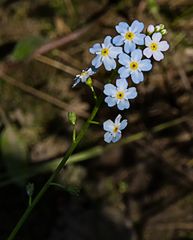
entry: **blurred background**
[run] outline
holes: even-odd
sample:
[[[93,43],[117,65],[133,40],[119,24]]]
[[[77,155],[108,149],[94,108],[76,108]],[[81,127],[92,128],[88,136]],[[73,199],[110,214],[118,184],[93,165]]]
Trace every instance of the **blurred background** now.
[[[121,21],[131,22],[135,19],[142,21],[147,25],[163,23],[168,31],[165,38],[170,44],[170,49],[161,63],[155,63],[151,73],[145,76],[145,81],[137,87],[139,93],[138,98],[132,101],[130,110],[124,112],[124,117],[128,119],[129,123],[123,139],[118,145],[104,145],[102,127],[93,125],[57,179],[57,185],[51,187],[36,208],[16,238],[22,240],[43,239],[50,240],[101,240],[105,239],[138,240],[180,240],[193,239],[193,78],[193,37],[193,5],[191,0],[117,0],[112,1],[98,0],[35,0],[31,1],[13,0],[0,0],[0,178],[0,239],[5,239],[22,214],[28,203],[26,188],[28,183],[34,183],[34,196],[53,171],[71,143],[72,129],[67,120],[67,111],[75,111],[78,116],[77,130],[79,130],[92,108],[94,103],[88,87],[81,85],[71,89],[73,77],[90,64],[92,57],[87,50],[96,42],[102,42],[106,35],[116,35],[114,26]],[[117,112],[104,106],[95,120],[103,121],[116,116]],[[102,69],[96,76],[95,85],[98,94],[102,89],[103,84],[109,75]]]

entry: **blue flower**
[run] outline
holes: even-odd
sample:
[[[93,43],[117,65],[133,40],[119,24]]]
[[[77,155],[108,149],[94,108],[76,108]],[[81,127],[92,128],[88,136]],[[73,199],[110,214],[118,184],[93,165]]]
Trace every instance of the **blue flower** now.
[[[128,88],[128,84],[126,80],[127,79],[117,79],[116,82],[116,86],[115,86],[112,84],[106,84],[104,87],[104,91],[103,91],[107,96],[105,99],[105,101],[108,105],[110,107],[114,106],[117,104],[118,109],[121,110],[128,109],[130,106],[129,99],[133,99],[137,96],[137,92],[135,87]]]
[[[78,83],[82,82],[85,83],[88,78],[96,73],[96,69],[92,68],[89,68],[85,70],[82,70],[81,74],[77,75],[76,76],[74,79],[75,82],[74,83],[72,87],[75,87]]]
[[[162,60],[164,57],[162,51],[167,51],[169,48],[169,43],[168,45],[167,41],[160,41],[162,37],[162,34],[160,33],[154,33],[152,36],[152,40],[150,36],[146,36],[145,41],[145,46],[148,46],[143,50],[143,54],[148,58],[150,58],[152,55],[154,59],[158,61]]]
[[[114,123],[111,119],[110,121],[110,119],[106,121],[103,123],[103,127],[106,132],[104,135],[104,141],[108,143],[112,142],[111,141],[115,143],[115,142],[119,141],[122,135],[121,132],[127,125],[127,120],[125,120],[121,121],[122,116],[119,114],[116,118]]]
[[[131,57],[124,53],[120,54],[119,57],[119,63],[123,65],[118,71],[120,75],[121,78],[126,78],[130,76],[131,74],[131,78],[133,82],[137,84],[143,81],[144,80],[143,71],[149,71],[152,69],[152,65],[150,60],[148,59],[142,59],[142,52],[139,48],[131,52]]]
[[[95,54],[96,54],[96,57],[92,60],[92,64],[95,68],[99,68],[103,63],[104,65],[104,66],[107,71],[111,71],[111,70],[116,68],[116,63],[114,59],[116,59],[118,55],[118,54],[122,53],[122,48],[113,46],[111,42],[112,38],[111,36],[106,36],[105,40],[104,38],[104,43],[100,44],[98,43],[94,44],[92,48],[90,48],[90,53]]]
[[[137,20],[133,21],[130,27],[126,22],[120,22],[116,27],[117,32],[121,35],[119,35],[113,38],[113,44],[117,45],[115,46],[120,46],[124,45],[124,51],[127,53],[129,53],[136,49],[136,44],[139,45],[144,45],[144,39],[146,35],[141,33],[144,28],[144,24],[142,23]]]

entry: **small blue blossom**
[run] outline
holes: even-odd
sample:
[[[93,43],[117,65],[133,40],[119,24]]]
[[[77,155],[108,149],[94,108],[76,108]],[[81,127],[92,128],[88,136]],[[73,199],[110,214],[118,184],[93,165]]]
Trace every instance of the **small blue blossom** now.
[[[145,39],[145,46],[148,46],[143,50],[143,54],[148,58],[150,58],[152,56],[157,61],[163,60],[164,56],[162,52],[163,51],[167,51],[169,48],[169,43],[168,45],[167,41],[160,41],[162,37],[162,34],[160,33],[154,33],[152,36],[152,40],[150,36],[146,36]]]
[[[106,121],[103,123],[103,127],[106,132],[104,135],[104,141],[108,143],[110,143],[112,141],[114,143],[120,140],[121,136],[122,136],[121,132],[127,125],[127,120],[125,120],[121,121],[122,116],[119,114],[116,118],[114,123],[111,119],[110,121],[110,119]]]
[[[104,94],[108,96],[105,99],[105,101],[108,105],[110,107],[117,105],[118,109],[121,110],[128,109],[130,106],[129,99],[133,99],[137,96],[137,92],[135,87],[128,88],[128,84],[126,80],[127,79],[117,79],[116,82],[116,86],[115,86],[112,84],[106,84],[104,87]]]
[[[143,71],[149,71],[152,69],[152,65],[150,60],[148,59],[142,59],[142,52],[139,48],[131,52],[131,57],[124,53],[120,54],[119,56],[119,60],[118,60],[121,65],[124,65],[118,70],[118,74],[119,72],[121,78],[126,78],[130,76],[131,74],[131,78],[134,83],[137,84],[143,81],[144,80]]]
[[[92,68],[89,68],[85,70],[82,70],[81,74],[77,75],[76,76],[74,79],[75,82],[74,83],[72,87],[75,87],[78,83],[82,82],[85,83],[88,78],[96,73],[96,69]]]
[[[106,36],[104,40],[104,43],[100,44],[98,43],[94,44],[92,48],[90,48],[90,53],[95,54],[96,54],[96,57],[92,60],[92,64],[95,68],[99,68],[103,63],[104,65],[104,66],[107,71],[111,71],[111,70],[116,68],[116,62],[115,60],[120,53],[122,53],[122,48],[113,46],[111,42],[112,38],[111,36]]]
[[[141,33],[144,28],[144,24],[142,23],[137,20],[133,21],[130,27],[126,22],[121,22],[115,27],[117,32],[121,35],[119,35],[113,38],[113,44],[117,45],[115,46],[120,46],[124,45],[124,51],[127,53],[129,53],[136,49],[136,44],[139,45],[144,45],[144,39],[146,35],[142,33]]]

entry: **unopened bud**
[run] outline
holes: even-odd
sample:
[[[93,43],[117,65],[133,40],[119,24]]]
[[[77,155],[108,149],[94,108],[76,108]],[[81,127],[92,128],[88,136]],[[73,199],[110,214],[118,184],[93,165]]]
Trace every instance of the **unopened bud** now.
[[[28,196],[31,197],[32,197],[34,190],[34,184],[32,183],[28,183],[26,187],[26,191]]]
[[[155,28],[152,24],[148,26],[147,31],[148,34],[152,34],[155,30]]]
[[[92,87],[93,86],[92,81],[93,80],[89,77],[86,81],[86,84],[90,87]]]
[[[76,124],[77,116],[76,118],[76,113],[74,112],[68,112],[68,119],[71,124],[74,125]]]
[[[163,29],[160,31],[162,35],[166,35],[167,34],[167,30],[165,29]]]
[[[161,30],[160,25],[156,25],[155,28],[155,32],[159,32]]]
[[[163,30],[165,28],[164,24],[160,24],[159,27],[160,25],[160,30]]]

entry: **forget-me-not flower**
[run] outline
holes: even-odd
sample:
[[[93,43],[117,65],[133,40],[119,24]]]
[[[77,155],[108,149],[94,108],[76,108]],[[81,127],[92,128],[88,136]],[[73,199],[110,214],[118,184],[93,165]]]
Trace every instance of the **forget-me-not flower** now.
[[[131,57],[124,53],[120,54],[119,57],[119,63],[123,65],[118,71],[120,75],[121,78],[126,78],[130,76],[131,74],[131,78],[133,82],[137,84],[143,81],[144,80],[143,71],[149,71],[152,69],[152,65],[150,60],[148,59],[142,59],[142,50],[138,49],[135,50],[131,52]]]
[[[72,87],[75,87],[78,83],[82,82],[85,83],[89,77],[96,73],[96,69],[92,68],[89,68],[85,70],[82,70],[81,74],[76,75],[76,78],[75,76],[74,80],[75,81]]]
[[[139,45],[143,45],[144,43],[145,34],[141,33],[144,28],[144,24],[142,23],[137,20],[133,21],[130,27],[126,22],[121,22],[115,27],[117,31],[120,35],[117,36],[113,38],[113,42],[116,46],[120,46],[124,45],[124,50],[126,53],[130,53],[131,52],[136,48],[136,44]]]
[[[104,135],[104,141],[108,143],[110,143],[112,141],[113,143],[118,142],[122,135],[121,132],[127,125],[127,120],[125,120],[121,121],[122,116],[119,114],[116,118],[114,123],[111,119],[110,121],[110,119],[106,121],[103,123],[103,127],[106,132]]]
[[[128,88],[128,84],[126,80],[127,79],[117,79],[116,82],[116,86],[115,86],[112,84],[106,84],[104,87],[104,94],[108,96],[105,99],[105,101],[108,105],[110,107],[117,105],[118,109],[121,110],[128,109],[130,106],[129,99],[133,99],[137,96],[137,92],[135,87]]]
[[[98,43],[94,44],[92,48],[90,48],[90,53],[95,54],[96,54],[96,57],[92,60],[92,64],[95,68],[99,68],[103,63],[104,65],[104,66],[107,71],[111,71],[111,70],[116,68],[116,62],[115,60],[120,53],[122,52],[122,48],[120,47],[116,47],[111,43],[112,37],[110,36],[106,36],[104,40],[104,43],[100,44]]]
[[[164,57],[162,51],[167,51],[169,48],[169,43],[168,45],[167,41],[160,41],[162,37],[162,34],[158,32],[159,33],[154,33],[152,36],[152,40],[150,36],[146,36],[145,39],[145,46],[148,46],[143,50],[143,54],[148,58],[150,58],[152,55],[154,59],[158,61],[162,60]]]

